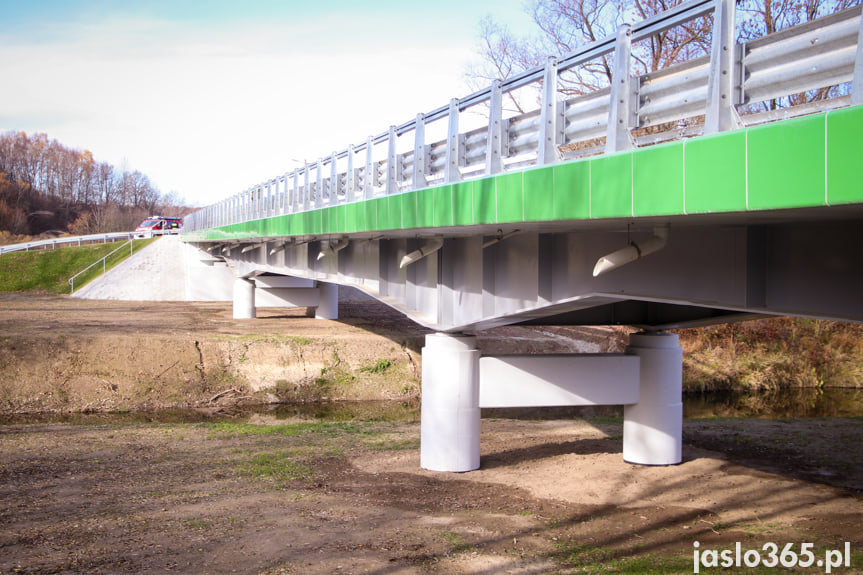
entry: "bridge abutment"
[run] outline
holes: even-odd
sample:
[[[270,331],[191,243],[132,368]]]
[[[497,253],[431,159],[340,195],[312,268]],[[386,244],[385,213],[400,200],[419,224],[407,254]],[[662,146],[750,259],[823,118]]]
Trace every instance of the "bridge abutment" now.
[[[682,462],[682,352],[677,335],[664,333],[640,333],[632,335],[625,354],[519,355],[481,358],[475,337],[438,333],[427,336],[423,351],[421,434],[421,467],[435,471],[463,472],[478,469],[480,465],[480,407],[537,407],[591,405],[624,405],[623,458],[630,463],[644,465],[670,465]]]

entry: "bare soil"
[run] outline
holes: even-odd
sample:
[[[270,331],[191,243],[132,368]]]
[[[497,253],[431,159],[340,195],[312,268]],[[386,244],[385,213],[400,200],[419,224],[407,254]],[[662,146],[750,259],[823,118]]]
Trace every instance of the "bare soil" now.
[[[340,321],[315,320],[306,308],[259,308],[256,320],[234,320],[230,303],[136,302],[69,299],[59,296],[0,292],[0,413],[23,413],[109,411],[249,403],[337,400],[416,400],[419,396],[421,349],[427,331],[400,314],[376,301],[349,301],[340,303]],[[624,332],[613,329],[507,327],[482,333],[480,348],[487,353],[601,351],[622,350]]]
[[[623,461],[619,418],[532,420],[500,418],[482,420],[482,469],[464,474],[437,473],[419,469],[419,423],[359,421],[331,423],[257,416],[252,423],[22,423],[0,426],[0,573],[242,573],[275,575],[301,573],[518,573],[649,572],[692,573],[693,541],[702,549],[761,548],[766,543],[814,543],[817,557],[850,541],[854,566],[833,573],[863,573],[863,421],[851,418],[776,420],[715,419],[685,421],[683,464],[666,467],[633,466]],[[5,382],[14,381],[6,372],[27,376],[31,393],[66,393],[66,402],[53,395],[28,399],[6,383],[5,410],[100,405],[82,382],[93,376],[92,344],[100,346],[101,362],[108,365],[98,392],[119,406],[196,404],[217,411],[225,400],[258,393],[242,370],[218,372],[218,353],[193,353],[189,372],[178,372],[185,341],[204,349],[220,341],[236,345],[231,366],[274,360],[274,345],[320,355],[324,368],[333,368],[332,347],[350,370],[376,379],[356,387],[371,390],[375,384],[397,395],[410,380],[423,332],[379,308],[356,307],[339,322],[314,321],[300,312],[277,310],[257,320],[234,322],[227,307],[214,304],[130,304],[9,295],[0,297],[0,365]],[[572,332],[546,331],[544,340],[513,328],[486,336],[482,345],[503,350],[521,336],[544,349],[572,346]],[[389,358],[401,361],[407,376],[361,372],[352,366]],[[617,345],[615,332],[595,332],[587,345],[610,349]],[[354,380],[324,384],[333,393],[350,394]],[[135,384],[154,383],[160,369],[166,373],[145,395],[135,395]],[[317,373],[292,385],[319,387]],[[163,357],[144,347],[147,339],[169,342],[155,347]],[[181,398],[171,396],[186,377],[191,382]],[[217,381],[218,373],[234,374],[234,381]],[[39,387],[35,373],[49,379]],[[308,358],[308,372],[320,371]]]

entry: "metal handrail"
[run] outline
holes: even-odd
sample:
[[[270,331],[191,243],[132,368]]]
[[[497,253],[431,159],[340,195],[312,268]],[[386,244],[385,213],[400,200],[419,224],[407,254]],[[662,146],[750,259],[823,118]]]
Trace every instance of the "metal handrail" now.
[[[103,275],[106,271],[106,259],[119,251],[128,244],[130,247],[130,258],[133,253],[134,247],[134,239],[130,239],[123,244],[103,257],[69,278],[68,282],[70,285],[70,296],[74,291],[74,282],[75,278],[86,272],[101,262],[103,265]]]
[[[29,251],[33,249],[41,247],[46,248],[50,246],[54,248],[59,245],[70,244],[76,244],[80,246],[83,242],[88,242],[93,243],[101,240],[104,244],[109,240],[114,241],[120,239],[129,239],[133,232],[116,232],[112,233],[96,234],[82,236],[62,237],[23,243],[0,246],[0,254],[22,251]]]
[[[735,0],[692,0],[641,23],[623,26],[615,36],[596,41],[560,58],[550,57],[545,66],[534,68],[417,117],[363,142],[255,186],[185,217],[183,233],[286,214],[295,213],[520,169],[598,153],[620,151],[669,139],[719,132],[780,118],[773,114],[760,114],[744,108],[750,104],[828,86],[847,84],[850,88],[838,98],[785,110],[784,116],[863,103],[863,19],[859,5],[744,44],[734,45]],[[711,13],[713,17],[712,54],[637,77],[629,77],[631,43]],[[560,101],[557,86],[562,72],[614,51],[616,64],[610,88]],[[506,93],[533,83],[542,86],[541,108],[510,118],[503,118],[502,102]],[[459,114],[476,105],[488,105],[488,127],[459,132]],[[426,144],[425,125],[445,119],[449,122],[446,140]],[[414,149],[396,154],[398,137],[414,131]],[[652,133],[639,135],[638,129],[673,126],[663,136]],[[383,159],[374,156],[376,145],[387,152]]]

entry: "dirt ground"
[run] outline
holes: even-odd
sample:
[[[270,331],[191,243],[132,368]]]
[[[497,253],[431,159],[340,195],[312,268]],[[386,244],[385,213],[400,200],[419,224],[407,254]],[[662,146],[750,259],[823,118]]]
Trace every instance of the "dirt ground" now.
[[[524,574],[602,572],[691,573],[694,540],[704,549],[762,548],[765,543],[814,543],[819,557],[850,542],[854,566],[833,570],[837,573],[863,573],[863,501],[859,490],[816,483],[813,478],[829,478],[839,485],[861,486],[860,421],[838,419],[809,421],[687,421],[683,464],[669,467],[636,467],[621,460],[620,423],[578,420],[528,421],[511,419],[483,420],[482,469],[462,475],[420,470],[418,423],[351,422],[327,424],[259,418],[255,427],[239,424],[23,424],[0,427],[0,573],[238,573],[261,574],[350,573],[398,574],[421,573]],[[848,454],[837,460],[828,456],[839,442],[848,446]],[[801,469],[796,460],[818,459],[817,468]]]
[[[16,422],[0,426],[0,573],[244,573],[253,574],[358,573],[393,574],[425,573],[518,574],[603,572],[646,573],[692,573],[694,542],[702,549],[759,549],[771,541],[779,546],[813,543],[817,559],[850,543],[852,566],[833,568],[834,573],[863,573],[863,421],[852,418],[772,420],[721,419],[689,420],[684,423],[684,463],[667,467],[634,466],[623,462],[620,418],[534,420],[486,417],[482,422],[481,470],[460,474],[428,472],[419,467],[419,424],[415,421],[377,421],[370,417],[323,423],[314,419],[257,415],[250,422],[213,420],[200,423],[148,423],[95,418],[72,423]],[[28,404],[6,392],[6,408],[92,401],[91,395],[74,400],[75,383],[93,375],[81,342],[148,338],[203,343],[223,337],[238,347],[232,361],[254,364],[257,346],[233,338],[282,333],[306,342],[344,340],[381,338],[340,362],[361,364],[389,352],[409,369],[423,332],[378,309],[356,308],[341,322],[320,322],[280,310],[258,320],[234,322],[225,306],[176,304],[69,303],[65,298],[4,296],[0,300],[0,361],[3,372],[36,377],[22,365],[28,346],[41,346],[43,356],[62,349],[62,339],[78,341],[81,351],[53,364],[65,379],[66,403],[53,396]],[[212,396],[235,387],[249,394],[248,381],[207,381],[212,374],[193,360],[189,376],[197,387],[203,413],[227,410]],[[512,329],[487,336],[482,345],[503,350],[521,336],[543,349],[571,346],[570,333],[548,330],[545,339]],[[130,380],[100,393],[129,395],[114,402],[135,401],[132,385],[153,377],[113,372],[102,377]],[[611,332],[580,345],[612,349],[617,337]],[[150,385],[149,394],[170,405],[166,386]],[[157,360],[170,372],[177,353]],[[778,567],[755,572],[789,572]],[[339,353],[355,344],[341,342]],[[825,572],[812,566],[802,573]]]

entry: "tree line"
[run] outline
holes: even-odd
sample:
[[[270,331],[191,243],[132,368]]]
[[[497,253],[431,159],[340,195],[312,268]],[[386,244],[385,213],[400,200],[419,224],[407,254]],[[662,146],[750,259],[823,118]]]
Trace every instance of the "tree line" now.
[[[185,201],[174,192],[163,195],[144,173],[116,167],[108,163],[97,161],[90,151],[71,149],[41,133],[10,132],[0,134],[0,232],[5,231],[7,236],[23,236],[67,232],[75,235],[130,230],[150,214],[184,215],[193,210],[183,207]]]

